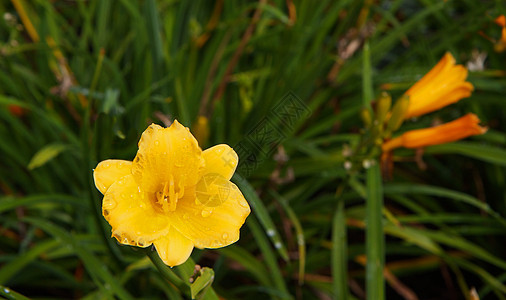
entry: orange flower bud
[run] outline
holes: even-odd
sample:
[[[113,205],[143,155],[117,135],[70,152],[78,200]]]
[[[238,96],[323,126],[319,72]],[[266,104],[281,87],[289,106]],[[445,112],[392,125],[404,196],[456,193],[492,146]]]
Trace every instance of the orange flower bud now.
[[[489,129],[479,125],[480,119],[474,114],[470,113],[462,117],[451,122],[430,128],[421,129],[408,131],[400,136],[388,141],[382,145],[382,151],[387,152],[399,147],[412,148],[418,148],[452,142],[474,135],[483,134]]]
[[[467,70],[464,66],[455,64],[455,59],[450,53],[446,53],[442,59],[422,78],[411,87],[405,94],[410,97],[410,104],[407,112],[404,118],[416,117],[442,108],[458,101],[463,98],[469,97],[474,88],[472,84],[466,81],[467,74]]]

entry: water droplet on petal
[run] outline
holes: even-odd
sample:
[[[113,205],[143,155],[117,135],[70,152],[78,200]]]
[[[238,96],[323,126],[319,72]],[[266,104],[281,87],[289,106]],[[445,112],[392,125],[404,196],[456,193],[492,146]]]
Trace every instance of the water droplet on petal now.
[[[190,219],[189,215],[185,213],[183,215],[183,219],[187,220]]]
[[[208,217],[212,214],[213,210],[210,209],[208,210],[205,209],[201,211],[202,218],[203,217]]]
[[[229,237],[228,233],[223,233],[222,236],[223,240],[226,241],[227,241],[228,237]]]
[[[249,207],[248,203],[244,200],[242,199],[238,199],[238,202],[241,207],[245,208],[249,208]]]
[[[110,198],[106,198],[108,199],[104,200],[102,207],[103,209],[107,209],[109,210],[115,208],[117,204],[116,201],[115,201]]]
[[[110,166],[110,164],[108,163],[106,163],[102,166],[105,168],[109,168]]]
[[[154,141],[155,146],[158,146],[159,145],[159,141],[157,140]]]
[[[122,239],[122,243],[124,244],[128,244],[128,239],[129,238],[125,237]]]

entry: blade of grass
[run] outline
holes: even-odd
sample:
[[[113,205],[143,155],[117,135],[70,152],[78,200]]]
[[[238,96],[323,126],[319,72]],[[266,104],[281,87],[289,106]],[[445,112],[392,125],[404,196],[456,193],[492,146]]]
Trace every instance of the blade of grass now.
[[[248,182],[248,181],[236,173],[234,174],[232,179],[237,185],[245,196],[251,206],[252,206],[254,214],[257,216],[265,231],[277,250],[281,257],[286,261],[288,261],[288,254],[285,246],[281,239],[279,234],[265,206],[256,193],[252,186]]]
[[[258,246],[262,252],[265,263],[270,271],[270,276],[275,286],[279,292],[285,295],[283,298],[290,298],[286,285],[272,249],[269,244],[265,236],[263,231],[254,217],[250,216],[246,222],[252,233],[255,239]]]
[[[107,284],[111,292],[112,292],[122,299],[134,299],[120,284],[117,279],[113,277],[104,263],[99,260],[94,254],[88,251],[84,245],[77,243],[73,236],[55,225],[43,219],[29,217],[23,218],[23,220],[36,226],[47,232],[64,243],[71,247],[83,262],[90,276],[96,280],[98,285],[102,285],[102,283]]]
[[[383,224],[382,216],[383,202],[383,196],[382,179],[379,164],[375,164],[367,170],[367,189],[366,212],[366,254],[367,258],[366,273],[366,281],[367,299],[374,300],[382,300],[385,296],[385,287],[383,274],[384,260],[384,247]]]
[[[349,295],[347,281],[348,283],[347,272],[348,267],[347,260],[347,244],[346,221],[344,199],[340,197],[344,188],[342,184],[338,188],[336,195],[337,206],[332,223],[332,237],[331,260],[332,268],[333,290],[333,299],[347,299]]]

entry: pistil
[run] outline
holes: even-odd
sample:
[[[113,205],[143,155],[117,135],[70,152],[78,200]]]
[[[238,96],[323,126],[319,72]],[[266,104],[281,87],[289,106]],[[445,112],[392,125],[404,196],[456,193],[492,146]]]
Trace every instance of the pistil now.
[[[176,187],[173,175],[171,174],[168,181],[165,183],[162,191],[156,193],[157,202],[162,208],[163,212],[171,212],[175,210],[178,201],[184,194],[184,186],[179,185],[176,192]]]

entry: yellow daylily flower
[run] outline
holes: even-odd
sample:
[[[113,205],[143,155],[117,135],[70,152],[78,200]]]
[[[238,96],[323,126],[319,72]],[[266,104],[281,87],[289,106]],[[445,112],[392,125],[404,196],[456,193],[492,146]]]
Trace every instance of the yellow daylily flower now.
[[[168,129],[152,124],[144,131],[138,144],[139,149],[133,162],[113,159],[100,162],[94,170],[95,187],[104,195],[102,206],[103,215],[112,227],[112,235],[122,244],[145,247],[153,244],[164,263],[172,267],[184,263],[190,255],[194,247],[201,248],[220,248],[231,244],[239,240],[239,231],[250,211],[250,207],[239,189],[230,180],[238,164],[238,156],[232,148],[224,144],[218,145],[202,151],[191,132],[176,120]]]
[[[455,64],[455,59],[450,53],[446,53],[443,57],[428,73],[412,86],[409,90],[404,93],[410,98],[410,103],[405,119],[422,115],[442,108],[458,101],[463,98],[469,97],[474,88],[472,84],[466,81],[468,71],[464,66]]]
[[[399,147],[412,148],[418,148],[441,144],[456,141],[473,135],[484,134],[489,128],[479,126],[480,119],[474,114],[470,113],[451,122],[429,128],[408,131],[403,134],[384,143],[382,147],[383,152],[387,152]]]

